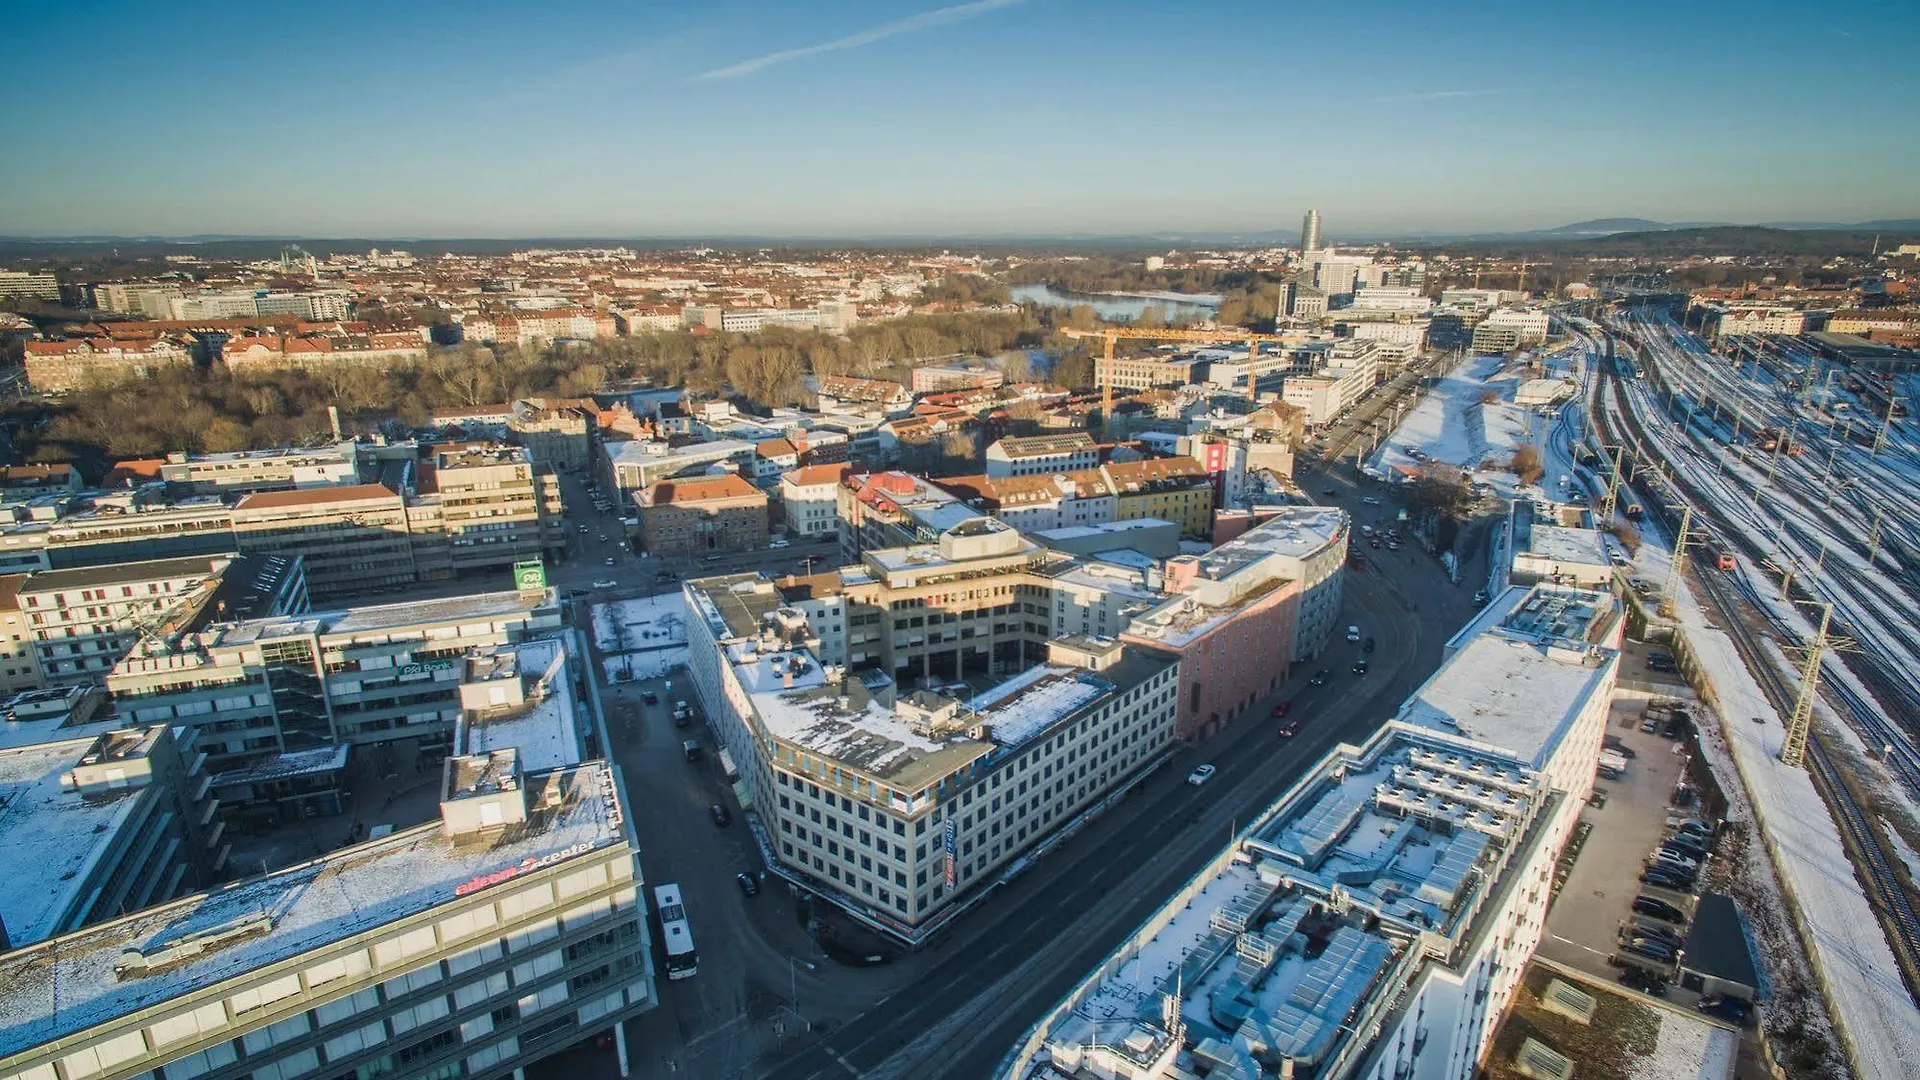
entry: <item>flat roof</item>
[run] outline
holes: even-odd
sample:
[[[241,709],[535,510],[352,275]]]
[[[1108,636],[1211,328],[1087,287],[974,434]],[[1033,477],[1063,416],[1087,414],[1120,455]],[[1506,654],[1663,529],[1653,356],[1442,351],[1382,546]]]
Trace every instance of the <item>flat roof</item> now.
[[[1505,748],[1533,768],[1543,768],[1576,718],[1596,694],[1607,693],[1618,655],[1617,651],[1590,645],[1578,650],[1491,631],[1469,640],[1405,703],[1399,716],[1406,721]]]
[[[234,558],[228,555],[202,555],[33,572],[19,590],[25,593],[44,593],[165,579],[214,576],[214,564]]]
[[[1566,527],[1535,522],[1531,527],[1528,548],[1532,555],[1559,563],[1570,563],[1608,567],[1610,563],[1601,535],[1597,530]]]
[[[1361,1010],[1392,995],[1414,969],[1407,966],[1434,933],[1459,942],[1472,933],[1483,895],[1509,884],[1485,873],[1490,860],[1535,835],[1534,824],[1557,797],[1540,776],[1453,739],[1391,723],[1364,746],[1335,748],[1258,819],[1253,828],[1104,961],[1045,1038],[1060,1049],[1101,1047],[1145,1065],[1167,1051],[1170,1033],[1161,1022],[1163,1000],[1177,995],[1189,1054],[1216,1072],[1269,1076],[1273,1057],[1291,1059],[1304,1070],[1324,1069],[1353,1047]],[[1065,1075],[1042,1063],[1022,1075],[1034,1080]],[[1254,1044],[1267,1048],[1264,1067],[1249,1055]]]
[[[74,905],[79,890],[89,884],[90,870],[114,842],[116,835],[138,803],[138,787],[85,796],[62,788],[60,777],[74,768],[93,744],[95,738],[85,736],[0,751],[0,827],[8,887],[0,890],[0,917],[14,946],[43,940],[56,931],[60,917]]]
[[[526,703],[513,708],[479,713],[464,713],[456,725],[453,744],[455,754],[485,754],[508,748],[517,748],[522,769],[531,773],[575,765],[581,761],[580,734],[570,678],[566,673],[567,649],[559,639],[538,639],[496,648],[491,655],[517,661],[516,678],[528,683]]]
[[[0,1058],[14,1054],[431,909],[454,899],[456,888],[529,859],[572,859],[623,841],[622,817],[605,762],[594,762],[528,779],[528,788],[560,792],[557,806],[531,795],[528,821],[482,837],[446,837],[436,821],[338,851],[325,857],[84,928],[59,938],[0,955]],[[126,950],[140,950],[156,967],[119,973]],[[169,962],[164,950],[201,939],[203,946]],[[510,880],[481,889],[513,889]]]

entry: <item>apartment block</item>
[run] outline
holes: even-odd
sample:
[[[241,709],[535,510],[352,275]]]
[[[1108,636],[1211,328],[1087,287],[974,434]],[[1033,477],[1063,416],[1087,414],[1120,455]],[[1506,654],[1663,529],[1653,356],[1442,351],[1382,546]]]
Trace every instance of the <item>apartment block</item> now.
[[[643,549],[658,556],[763,549],[768,541],[768,497],[734,473],[717,476],[662,481],[635,495]]]
[[[602,761],[538,773],[520,771],[509,754],[450,760],[442,790],[442,819],[219,889],[178,899],[0,955],[0,1008],[12,1019],[0,1037],[0,1074],[49,1080],[135,1076],[206,1077],[212,1080],[359,1076],[496,1080],[596,1033],[611,1030],[625,1050],[623,1021],[656,1004],[637,853],[611,770]]]
[[[52,301],[58,301],[60,297],[58,283],[53,272],[0,270],[0,298],[28,298]]]
[[[171,339],[157,337],[137,339],[70,339],[25,342],[23,346],[27,382],[41,393],[57,394],[115,383],[167,370],[187,367],[193,362],[189,348]]]
[[[1326,1080],[1470,1080],[1479,1070],[1543,927],[1558,858],[1590,790],[1618,665],[1620,614],[1606,594],[1546,588],[1511,589],[1449,643],[1449,659],[1392,719],[1363,743],[1333,748],[1023,1037],[1004,1075],[1019,1080],[1169,1079],[1193,1074],[1179,1059],[1203,1063],[1211,1080],[1303,1075]]]
[[[633,439],[602,442],[600,468],[602,482],[620,494],[616,502],[625,503],[635,493],[663,480],[678,476],[703,474],[709,466],[730,462],[749,469],[755,455],[755,443],[736,439],[726,439],[675,446],[664,440]]]
[[[180,636],[170,647],[125,657],[105,679],[120,715],[141,724],[168,723],[200,729],[202,748],[220,771],[270,756],[343,744],[409,741],[428,754],[444,752],[459,714],[464,658],[472,649],[510,644],[563,625],[555,592],[501,592],[220,623]]]
[[[1114,521],[1157,519],[1175,522],[1186,536],[1193,538],[1211,537],[1214,508],[1214,482],[1205,465],[1193,458],[1174,457],[1149,459],[1135,462],[1113,462],[1102,467],[1101,473],[1114,493]]]
[[[139,492],[95,494],[92,507],[63,516],[37,529],[47,566],[57,570],[165,558],[220,555],[238,550],[231,509],[219,498],[211,496],[193,497],[170,503],[147,500]]]
[[[690,674],[716,730],[742,768],[749,796],[766,829],[774,871],[833,901],[869,925],[907,942],[919,942],[1022,858],[1043,849],[1051,835],[1157,759],[1169,743],[1174,679],[1172,665],[1109,640],[1069,638],[1053,644],[1022,673],[967,697],[899,691],[884,672],[823,663],[805,613],[785,605],[774,584],[737,576],[688,582]]]
[[[1005,384],[1005,375],[1000,369],[981,362],[969,362],[957,359],[953,362],[920,364],[913,368],[911,376],[911,389],[916,395],[959,390],[992,389]]]
[[[0,818],[7,841],[7,888],[0,891],[0,947],[20,948],[212,885],[224,869],[227,849],[209,790],[203,755],[196,750],[192,730],[153,725],[69,738],[56,737],[0,751],[0,785],[8,794]]]
[[[932,482],[898,471],[876,473],[850,473],[835,492],[841,552],[847,560],[857,560],[863,551],[932,543],[946,530],[964,521],[984,516]]]

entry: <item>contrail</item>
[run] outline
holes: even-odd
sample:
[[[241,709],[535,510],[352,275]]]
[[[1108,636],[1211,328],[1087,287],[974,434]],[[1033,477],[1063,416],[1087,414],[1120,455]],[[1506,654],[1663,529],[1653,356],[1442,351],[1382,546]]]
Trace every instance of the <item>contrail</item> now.
[[[865,46],[902,34],[933,28],[967,20],[995,10],[1016,5],[1025,0],[973,0],[969,2],[937,9],[873,27],[853,34],[818,44],[774,52],[702,73],[697,79],[725,79],[748,75],[774,65],[796,59]]]

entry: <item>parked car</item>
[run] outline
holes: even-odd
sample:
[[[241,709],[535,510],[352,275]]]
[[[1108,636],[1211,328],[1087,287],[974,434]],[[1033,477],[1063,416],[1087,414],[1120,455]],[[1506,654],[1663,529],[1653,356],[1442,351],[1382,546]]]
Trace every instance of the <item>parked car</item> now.
[[[1488,593],[1484,590],[1478,590],[1474,595],[1473,602],[1476,607],[1482,607],[1486,605],[1488,601]]]
[[[695,762],[700,761],[702,754],[700,743],[696,740],[685,740],[682,745],[684,758],[689,762]]]
[[[643,693],[643,702],[648,705],[654,705],[658,703],[658,697],[656,693],[652,691],[647,691]]]
[[[618,587],[618,581],[611,579],[601,579],[593,582],[592,587],[596,589],[609,589]]]
[[[1717,995],[1702,998],[1696,1007],[1703,1014],[1717,1017],[1744,1027],[1750,1026],[1753,1016],[1753,1007],[1750,1003],[1740,999]]]
[[[760,891],[760,886],[756,878],[750,873],[743,872],[736,875],[736,880],[741,890],[746,897],[751,898],[757,896]]]
[[[1348,625],[1346,632],[1346,641],[1358,643],[1361,639],[1361,633],[1358,625]]]
[[[731,818],[730,814],[724,805],[716,803],[709,806],[709,815],[717,826],[725,827],[731,825]]]
[[[1603,747],[1613,751],[1630,760],[1637,757],[1637,752],[1630,748],[1618,736],[1608,735],[1603,740]]]
[[[1629,965],[1622,970],[1619,980],[1623,985],[1655,997],[1664,998],[1667,994],[1669,985],[1667,980],[1636,966]]]
[[[1309,679],[1310,685],[1317,687],[1326,685],[1329,677],[1329,673],[1327,669],[1320,669]]]
[[[1367,660],[1363,658],[1357,661],[1352,665],[1351,672],[1356,676],[1363,676],[1367,674],[1369,670],[1369,665]]]
[[[1273,707],[1272,716],[1277,719],[1287,716],[1290,711],[1292,703],[1290,699],[1283,699]]]
[[[1678,949],[1682,943],[1680,935],[1669,927],[1655,923],[1636,922],[1632,925],[1631,936],[1640,937],[1663,942],[1673,948]]]
[[[1187,783],[1193,786],[1200,786],[1213,776],[1217,768],[1211,764],[1202,764],[1194,769],[1187,778]]]
[[[768,546],[771,549],[784,549],[790,546],[790,542],[783,538],[775,538],[769,541]]]
[[[1645,939],[1635,939],[1624,946],[1625,952],[1637,954],[1664,963],[1671,963],[1675,957],[1675,951],[1658,942]]]

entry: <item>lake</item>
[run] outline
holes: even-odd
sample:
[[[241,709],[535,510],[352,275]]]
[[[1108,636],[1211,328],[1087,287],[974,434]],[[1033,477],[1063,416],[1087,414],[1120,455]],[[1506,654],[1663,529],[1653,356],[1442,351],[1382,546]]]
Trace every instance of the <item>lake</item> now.
[[[1176,300],[1170,294],[1165,298],[1108,294],[1083,294],[1059,290],[1048,284],[1013,285],[1010,290],[1013,302],[1053,307],[1091,306],[1102,319],[1134,321],[1150,305],[1157,306],[1168,318],[1212,318],[1217,312],[1222,298],[1212,295],[1196,295]]]

